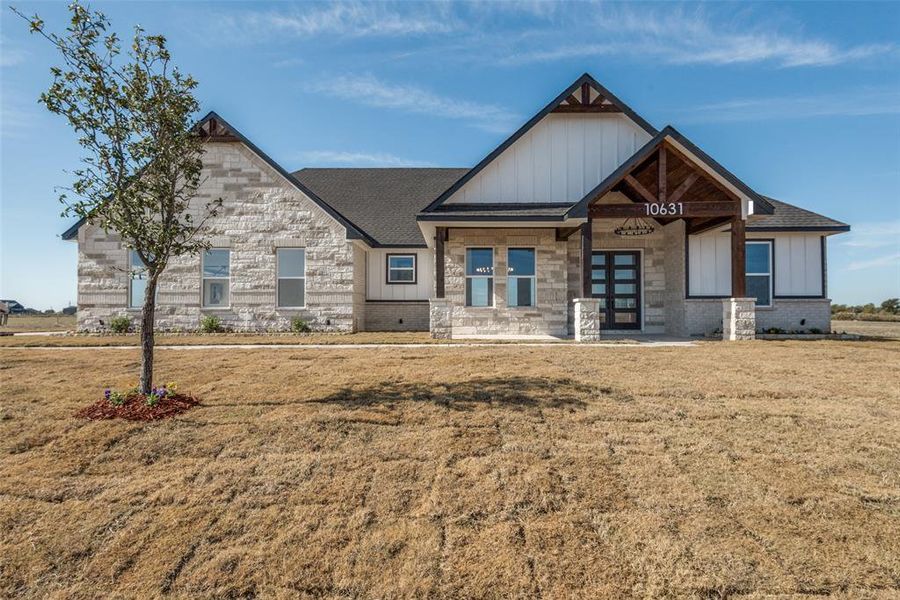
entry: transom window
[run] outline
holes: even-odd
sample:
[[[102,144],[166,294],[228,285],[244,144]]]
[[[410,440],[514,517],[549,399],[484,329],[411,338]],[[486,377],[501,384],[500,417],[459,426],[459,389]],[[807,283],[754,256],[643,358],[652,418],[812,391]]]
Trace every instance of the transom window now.
[[[747,297],[756,297],[756,306],[768,307],[772,305],[772,241],[748,241],[746,245],[745,260],[745,276]]]
[[[536,282],[535,248],[509,248],[507,252],[507,269],[508,273],[507,294],[507,302],[509,307],[526,307],[535,306]]]
[[[387,254],[387,284],[415,284],[417,279],[416,274],[416,254]]]
[[[148,273],[147,269],[136,250],[132,249],[129,252],[129,289],[128,308],[142,308],[144,304]]]
[[[305,248],[280,248],[276,250],[277,270],[277,307],[282,308],[305,308]]]
[[[230,304],[230,249],[210,249],[204,253],[202,263],[202,307],[207,308],[227,308]]]
[[[467,248],[466,253],[466,281],[465,294],[466,306],[475,307],[486,307],[493,306],[494,259],[492,248]]]

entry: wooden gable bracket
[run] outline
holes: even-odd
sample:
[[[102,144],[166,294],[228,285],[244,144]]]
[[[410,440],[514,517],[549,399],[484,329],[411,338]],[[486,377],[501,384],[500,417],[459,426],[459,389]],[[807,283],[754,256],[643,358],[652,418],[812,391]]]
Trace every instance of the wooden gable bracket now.
[[[603,95],[598,92],[598,96],[592,101],[590,101],[590,92],[592,87],[589,83],[585,82],[581,85],[580,92],[580,98],[573,93],[569,95],[566,99],[567,104],[561,104],[554,108],[552,112],[559,113],[620,113],[624,111],[612,103],[604,104],[607,100]]]
[[[221,124],[217,118],[213,117],[208,120],[200,129],[200,134],[205,141],[220,142],[236,142],[240,140],[229,128]]]

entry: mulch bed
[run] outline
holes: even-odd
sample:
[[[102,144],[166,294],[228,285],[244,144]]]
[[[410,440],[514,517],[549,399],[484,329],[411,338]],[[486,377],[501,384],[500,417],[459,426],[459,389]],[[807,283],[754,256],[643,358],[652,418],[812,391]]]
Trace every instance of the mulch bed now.
[[[81,409],[75,413],[76,417],[92,420],[113,419],[117,418],[134,421],[150,421],[173,417],[190,409],[201,403],[193,396],[181,394],[172,394],[160,399],[156,406],[148,406],[144,394],[132,393],[127,396],[123,404],[116,406],[104,398],[100,398],[92,404]]]

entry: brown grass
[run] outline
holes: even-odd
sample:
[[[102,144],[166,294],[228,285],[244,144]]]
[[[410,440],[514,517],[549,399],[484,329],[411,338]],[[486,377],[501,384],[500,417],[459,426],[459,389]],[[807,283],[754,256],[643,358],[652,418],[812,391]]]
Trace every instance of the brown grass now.
[[[70,416],[107,386],[133,386],[138,362],[136,350],[0,350],[0,597],[242,597],[643,598],[837,594],[843,597],[898,597],[900,585],[900,343],[757,342],[679,348],[491,347],[299,350],[160,350],[157,374],[200,397],[204,405],[164,422],[81,421]]]
[[[0,327],[0,332],[34,332],[57,331],[74,331],[76,326],[76,317],[73,315],[66,315],[57,314],[53,315],[9,315],[7,325]]]
[[[865,336],[889,338],[890,339],[900,339],[900,322],[849,321],[842,321],[836,320],[831,322],[833,331],[851,333]]]

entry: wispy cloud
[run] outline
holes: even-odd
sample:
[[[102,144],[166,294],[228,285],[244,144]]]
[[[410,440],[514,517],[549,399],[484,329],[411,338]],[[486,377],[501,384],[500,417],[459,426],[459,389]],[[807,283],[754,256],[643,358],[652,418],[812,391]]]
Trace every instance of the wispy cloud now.
[[[875,268],[890,266],[894,266],[897,271],[900,272],[900,252],[896,252],[875,258],[866,260],[850,262],[846,269],[850,271],[854,271]]]
[[[0,35],[0,68],[15,66],[24,63],[27,56],[25,51],[10,45],[10,43]]]
[[[665,64],[688,65],[697,64],[726,65],[768,62],[783,67],[828,66],[852,62],[887,54],[898,55],[897,44],[879,43],[843,46],[821,39],[809,38],[801,32],[777,31],[770,22],[753,21],[746,17],[710,16],[703,7],[687,10],[679,5],[665,4],[655,9],[645,5],[635,8],[631,5],[616,7],[600,6],[595,9],[592,19],[585,20],[603,42],[555,45],[549,50],[526,50],[510,54],[504,62],[513,64],[608,56],[614,55],[637,59],[651,59]]]
[[[840,240],[840,245],[851,248],[860,248],[865,249],[887,247],[893,247],[900,250],[900,220],[877,222],[854,224],[850,233]]]
[[[372,167],[420,167],[433,166],[433,163],[399,157],[392,154],[379,152],[373,153],[319,150],[302,151],[298,156],[299,160],[304,163],[322,166],[349,166]]]
[[[417,86],[389,83],[370,75],[352,76],[344,75],[317,82],[309,86],[310,91],[331,96],[343,100],[357,102],[371,107],[385,108],[437,117],[464,121],[476,127],[493,132],[506,132],[517,122],[518,116],[497,105],[474,102],[440,95]]]
[[[842,116],[867,116],[900,114],[900,88],[895,87],[890,89],[850,89],[837,93],[801,96],[797,95],[762,98],[738,99],[692,107],[690,111],[685,111],[680,120],[687,122],[720,122],[751,121]]]

